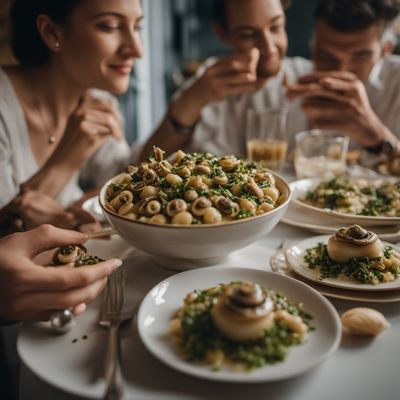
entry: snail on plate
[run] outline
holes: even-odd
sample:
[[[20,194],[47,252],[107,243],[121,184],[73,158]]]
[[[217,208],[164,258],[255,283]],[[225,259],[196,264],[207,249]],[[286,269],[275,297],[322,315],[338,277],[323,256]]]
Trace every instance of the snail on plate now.
[[[367,257],[370,259],[376,258],[382,255],[383,246],[377,235],[373,232],[367,230],[358,225],[353,225],[347,228],[340,228],[335,234],[329,238],[327,245],[328,256],[334,261],[338,263],[345,263],[352,259]]]
[[[263,337],[264,333],[273,326],[274,322],[273,302],[261,288],[258,284],[248,282],[244,282],[239,284],[229,286],[225,291],[218,299],[211,312],[213,321],[217,328],[222,332],[224,336],[232,340],[241,341],[251,341]]]

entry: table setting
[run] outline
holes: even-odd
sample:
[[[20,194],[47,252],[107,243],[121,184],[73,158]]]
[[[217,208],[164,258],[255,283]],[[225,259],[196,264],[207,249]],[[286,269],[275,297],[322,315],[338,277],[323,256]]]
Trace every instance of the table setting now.
[[[394,244],[399,238],[397,217],[351,217],[301,203],[303,195],[324,180],[312,178],[294,180],[293,171],[282,176],[270,171],[268,185],[258,184],[261,189],[268,188],[267,193],[277,193],[274,208],[237,220],[225,220],[213,225],[184,225],[151,223],[154,216],[146,207],[157,207],[142,198],[139,208],[117,198],[122,192],[110,195],[117,185],[125,184],[127,172],[105,183],[98,198],[91,199],[85,205],[85,210],[108,222],[109,240],[92,238],[85,245],[89,253],[104,259],[115,257],[123,259],[124,295],[116,294],[115,312],[130,310],[124,321],[118,319],[119,337],[114,334],[119,343],[122,372],[124,399],[211,399],[252,397],[258,399],[268,397],[279,399],[334,399],[338,398],[375,399],[379,396],[389,400],[398,398],[396,379],[400,363],[395,354],[400,328],[399,308],[400,288],[397,279],[375,285],[322,279],[304,265],[305,251],[321,242],[327,242],[341,227],[357,223],[376,233],[384,246],[391,246],[394,252],[400,251]],[[289,349],[284,359],[275,363],[267,362],[251,370],[228,368],[223,364],[217,369],[207,364],[190,362],[172,343],[169,332],[171,320],[189,294],[237,282],[255,282],[265,294],[279,292],[312,315],[313,323],[304,340]],[[119,372],[105,373],[105,365],[110,364],[107,348],[109,331],[100,325],[112,324],[112,319],[104,319],[104,301],[100,298],[89,305],[87,311],[76,318],[76,324],[65,333],[56,334],[47,323],[28,323],[23,325],[17,343],[18,353],[23,363],[20,382],[20,398],[67,399],[106,398],[108,376]],[[343,313],[357,307],[372,308],[383,315],[389,325],[375,338],[344,334],[340,317]],[[185,208],[177,213],[169,197],[165,219],[172,221],[178,213],[188,213]],[[214,198],[208,207],[215,207],[226,218],[226,205]],[[192,205],[190,221],[205,219],[204,213],[195,213]],[[140,209],[145,210],[134,219],[127,217],[128,213]],[[126,214],[117,211],[123,206],[128,210]],[[229,202],[230,212],[236,207]],[[156,161],[165,167],[162,158]],[[131,177],[139,172],[130,170]],[[386,373],[377,374],[377,369]]]

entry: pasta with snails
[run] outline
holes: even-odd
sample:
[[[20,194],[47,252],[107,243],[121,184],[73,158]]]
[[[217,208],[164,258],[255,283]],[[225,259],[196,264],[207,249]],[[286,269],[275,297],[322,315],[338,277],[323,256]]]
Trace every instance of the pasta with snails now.
[[[171,161],[164,159],[164,152],[155,146],[153,156],[141,164],[128,166],[125,173],[119,176],[107,187],[105,207],[110,211],[124,217],[144,222],[153,223],[184,225],[219,224],[267,213],[278,207],[283,199],[272,174],[259,164],[242,160],[234,156],[217,157],[209,153],[204,154],[198,153],[187,154],[179,150]]]

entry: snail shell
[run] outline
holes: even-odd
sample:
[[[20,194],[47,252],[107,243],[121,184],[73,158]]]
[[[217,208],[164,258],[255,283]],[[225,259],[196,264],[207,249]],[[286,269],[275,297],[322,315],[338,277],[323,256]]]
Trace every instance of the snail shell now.
[[[158,180],[158,176],[155,170],[151,169],[149,169],[145,171],[142,178],[144,183],[147,185],[151,185],[152,184]]]
[[[390,327],[390,323],[386,319],[383,314],[378,311],[377,310],[365,307],[357,307],[349,310],[344,313],[341,318],[342,324],[344,329],[346,333],[362,336],[376,336],[380,333],[386,328]]]
[[[165,151],[164,151],[158,147],[153,147],[153,151],[154,155],[156,161],[162,161],[164,158]]]
[[[370,231],[368,231],[358,225],[353,225],[347,228],[340,228],[335,234],[329,238],[327,245],[328,256],[334,261],[338,263],[347,263],[350,259],[366,257],[370,259],[378,257],[381,255],[383,249],[383,245],[376,234]]]
[[[235,203],[229,199],[221,196],[216,202],[216,208],[223,214],[227,216],[234,216],[238,214],[239,210],[239,206]]]
[[[182,199],[173,199],[167,204],[166,208],[166,212],[168,216],[172,218],[177,214],[179,213],[187,210],[187,203]]]
[[[70,263],[74,263],[78,260],[87,255],[87,250],[84,246],[80,245],[69,245],[60,248],[56,250],[53,257],[53,261],[54,265],[61,265]]]
[[[217,328],[228,338],[237,341],[243,342],[256,340],[264,335],[265,331],[269,329],[273,326],[274,322],[273,302],[270,297],[265,294],[259,285],[249,282],[230,285],[218,299],[211,311],[213,321]]]
[[[138,210],[141,215],[144,215],[148,217],[151,217],[159,213],[161,209],[161,205],[159,201],[155,198],[154,197],[152,198],[147,198],[143,201]]]
[[[212,206],[212,205],[211,201],[207,198],[203,196],[202,196],[193,201],[191,208],[191,211],[193,215],[198,216],[203,216],[205,212],[208,208]]]
[[[219,185],[223,186],[227,184],[228,182],[228,178],[226,174],[224,173],[222,173],[222,174],[214,176],[212,180],[213,180],[213,183],[217,184],[215,185]]]

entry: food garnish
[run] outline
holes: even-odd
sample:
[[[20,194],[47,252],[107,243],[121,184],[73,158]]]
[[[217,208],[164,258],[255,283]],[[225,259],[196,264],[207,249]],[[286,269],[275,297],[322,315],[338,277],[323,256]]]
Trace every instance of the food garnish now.
[[[363,178],[350,178],[342,176],[328,181],[324,181],[320,183],[312,190],[308,191],[304,199],[299,199],[307,204],[320,208],[336,211],[342,213],[378,217],[400,217],[400,181],[378,180],[372,183]]]
[[[312,316],[303,309],[302,304],[295,304],[284,295],[251,282],[240,282],[223,284],[203,290],[196,290],[187,295],[182,306],[170,322],[169,334],[174,343],[178,346],[188,361],[211,365],[214,370],[218,370],[223,366],[241,370],[248,370],[283,361],[291,346],[301,344],[306,340],[309,330],[314,329],[312,325]]]

